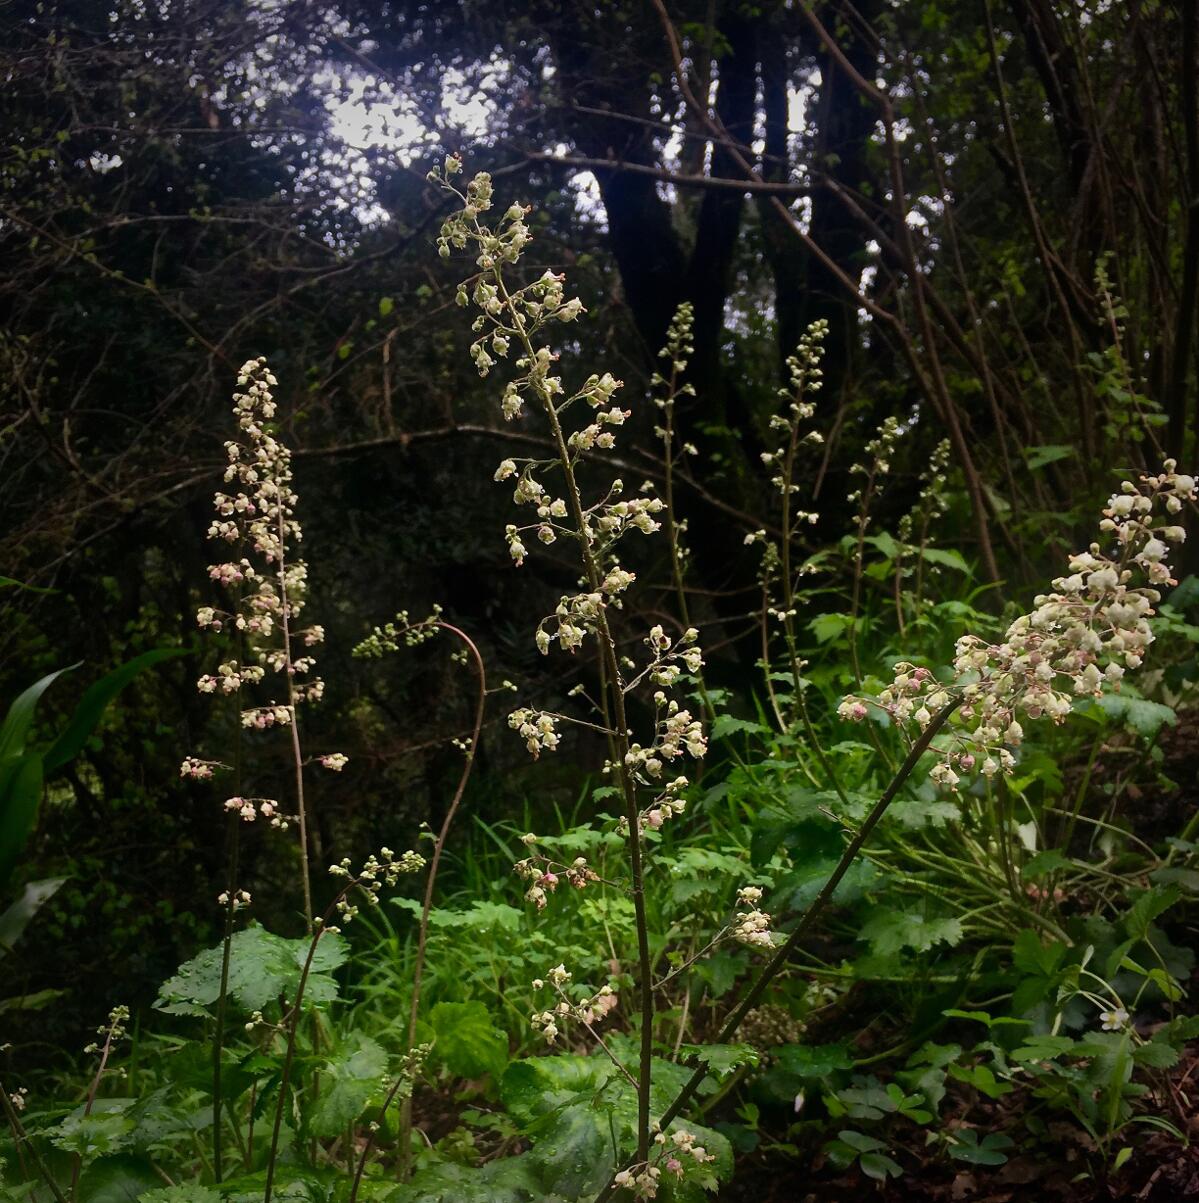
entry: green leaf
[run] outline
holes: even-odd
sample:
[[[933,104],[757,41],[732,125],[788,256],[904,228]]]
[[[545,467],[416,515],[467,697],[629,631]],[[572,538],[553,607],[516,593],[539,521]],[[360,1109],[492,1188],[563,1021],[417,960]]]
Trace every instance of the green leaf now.
[[[394,309],[394,300],[390,297],[381,297],[378,303],[378,308],[379,316],[384,318],[390,315]]]
[[[728,714],[723,713],[716,716],[710,727],[710,739],[715,740],[724,739],[731,735],[743,733],[760,735],[769,733],[769,729],[758,723],[741,719]]]
[[[19,590],[40,594],[52,594],[59,591],[51,588],[33,586],[9,577],[0,575],[0,588],[6,588],[13,587]]]
[[[866,544],[873,546],[882,553],[888,561],[896,560],[900,552],[900,546],[890,534],[884,531],[874,535],[868,536],[862,541]]]
[[[815,636],[818,642],[822,644],[830,642],[840,636],[851,625],[851,618],[847,615],[835,613],[827,613],[818,616],[809,622],[808,627]]]
[[[547,1192],[543,1187],[532,1156],[526,1153],[521,1155],[495,1159],[477,1168],[449,1162],[438,1164],[419,1171],[407,1185],[398,1188],[386,1196],[387,1203],[566,1203],[560,1195]]]
[[[929,917],[919,913],[883,909],[875,912],[859,931],[859,938],[866,940],[877,954],[886,955],[899,952],[906,947],[918,952],[926,952],[938,943],[947,943],[951,948],[961,941],[963,934],[961,921],[953,917]]]
[[[760,1060],[760,1054],[751,1046],[743,1044],[718,1044],[714,1045],[682,1045],[679,1051],[689,1057],[693,1056],[706,1066],[716,1077],[721,1078],[743,1065],[757,1066]]]
[[[1152,922],[1179,901],[1181,893],[1176,886],[1152,887],[1139,894],[1125,918],[1124,926],[1130,936],[1142,939],[1147,938]]]
[[[1026,974],[1048,976],[1055,973],[1067,951],[1066,944],[1054,941],[1046,946],[1036,931],[1026,928],[1018,933],[1013,944],[1013,962],[1016,968]]]
[[[957,1080],[973,1087],[988,1098],[997,1099],[1015,1089],[1011,1083],[998,1081],[990,1068],[984,1065],[964,1066],[957,1064],[950,1064],[947,1068],[949,1075]]]
[[[6,885],[35,826],[43,788],[42,758],[37,752],[30,752],[0,763],[0,890]]]
[[[37,912],[57,891],[68,878],[62,877],[39,880],[27,883],[20,898],[0,915],[0,959],[11,950]]]
[[[8,759],[17,757],[24,751],[28,732],[32,723],[37,704],[43,694],[58,677],[79,667],[82,661],[45,676],[21,693],[11,705],[0,729],[0,766]]]
[[[1024,449],[1027,465],[1030,470],[1037,470],[1051,463],[1073,456],[1076,449],[1072,444],[1059,444],[1053,445],[1030,446]]]
[[[846,1044],[805,1045],[801,1044],[785,1044],[771,1051],[780,1066],[787,1071],[805,1079],[823,1080],[838,1070],[848,1070],[854,1065]]]
[[[1134,1047],[1132,1054],[1135,1063],[1157,1069],[1169,1069],[1178,1062],[1180,1055],[1178,1049],[1164,1040],[1154,1039],[1144,1044]]]
[[[891,1158],[881,1153],[864,1153],[859,1159],[859,1164],[864,1174],[878,1181],[885,1181],[888,1176],[897,1178],[903,1174],[902,1167]]]
[[[969,1128],[959,1128],[953,1133],[954,1141],[949,1148],[950,1155],[956,1160],[978,1165],[1003,1165],[1008,1159],[1003,1150],[1013,1147],[1014,1141],[1003,1133],[987,1133],[980,1143],[977,1131]]]
[[[1102,695],[1095,703],[1113,720],[1122,721],[1136,733],[1145,738],[1153,738],[1164,725],[1177,726],[1177,715],[1171,707],[1144,699],[1115,693]]]
[[[841,1130],[838,1134],[839,1139],[859,1153],[867,1153],[881,1150],[887,1148],[886,1143],[878,1139],[853,1130]]]
[[[210,1188],[196,1185],[167,1187],[151,1190],[138,1197],[139,1203],[222,1203],[222,1196]]]
[[[1021,870],[1021,878],[1033,881],[1041,879],[1069,865],[1069,860],[1059,849],[1044,849],[1031,857],[1026,861]]]
[[[1072,1037],[1057,1035],[1043,1034],[1023,1036],[1020,1046],[1010,1053],[1011,1060],[1021,1062],[1054,1060],[1063,1053],[1071,1051],[1076,1043]]]
[[[309,1129],[316,1137],[331,1138],[340,1135],[361,1116],[373,1097],[381,1093],[388,1066],[387,1054],[376,1041],[360,1033],[356,1033],[343,1044],[336,1056],[327,1060],[321,1074],[320,1095],[309,1117]]]
[[[76,1154],[86,1161],[111,1155],[128,1147],[135,1127],[135,1121],[122,1110],[95,1111],[85,1116],[82,1106],[46,1133],[52,1144],[66,1152]]]
[[[122,1155],[97,1162],[85,1170],[79,1179],[79,1203],[136,1203],[146,1191],[161,1184],[161,1177],[156,1173],[148,1160],[140,1157]]]
[[[229,972],[229,998],[246,1013],[264,1009],[280,995],[293,999],[310,943],[309,938],[284,939],[254,924],[232,936]],[[215,946],[182,965],[176,975],[162,986],[155,1007],[169,1014],[204,1016],[219,997],[223,946]],[[338,997],[338,986],[332,974],[346,959],[347,946],[342,935],[327,930],[320,935],[305,990],[305,1001],[310,1004],[329,1003]]]
[[[961,554],[955,550],[932,548],[924,548],[921,553],[922,558],[927,562],[952,569],[965,575],[969,575],[971,570],[969,565]]]
[[[191,654],[186,648],[160,648],[143,653],[103,677],[88,688],[79,702],[69,722],[45,754],[44,761],[47,774],[69,761],[81,750],[111,701],[143,670],[166,660]]]
[[[464,1003],[442,1002],[433,1007],[428,1019],[436,1035],[433,1056],[460,1077],[473,1078],[489,1073],[498,1079],[508,1063],[508,1043],[506,1035],[494,1026],[490,1014],[481,1002],[472,1001]]]

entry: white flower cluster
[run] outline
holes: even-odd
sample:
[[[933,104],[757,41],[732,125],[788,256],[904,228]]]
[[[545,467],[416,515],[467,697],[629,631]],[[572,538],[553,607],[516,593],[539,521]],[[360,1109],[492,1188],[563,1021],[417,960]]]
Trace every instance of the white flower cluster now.
[[[290,451],[271,429],[277,408],[271,389],[278,383],[262,358],[247,361],[239,371],[233,409],[241,435],[225,444],[228,464],[223,478],[235,491],[214,494],[217,516],[208,529],[209,538],[235,545],[247,554],[209,567],[209,577],[233,593],[229,611],[205,605],[196,610],[197,625],[208,631],[238,631],[255,663],[230,659],[196,681],[199,692],[211,695],[231,695],[263,682],[269,672],[283,674],[287,683],[288,699],[243,707],[239,716],[243,728],[257,730],[289,726],[295,721],[294,704],[321,700],[325,683],[319,678],[299,679],[312,672],[313,656],[292,656],[292,639],[310,649],[324,640],[324,629],[317,624],[298,630],[294,623],[303,608],[307,586],[307,565],[289,555],[292,545],[301,542],[302,532],[296,517]],[[248,820],[261,816],[282,829],[288,826],[273,800],[232,798],[225,802],[226,809]],[[180,768],[181,776],[205,781],[228,766],[219,761],[187,757]],[[346,761],[339,753],[320,758],[329,767],[340,769]]]
[[[260,816],[273,827],[282,830],[287,830],[291,817],[283,815],[276,799],[236,796],[227,799],[224,804],[224,808],[227,812],[237,814],[243,821],[253,822]]]
[[[222,762],[205,760],[189,756],[184,759],[180,767],[180,777],[198,780],[212,780],[217,770],[229,767]]]
[[[654,1134],[655,1154],[650,1162],[631,1166],[617,1173],[614,1179],[616,1186],[631,1192],[636,1199],[653,1199],[657,1197],[663,1170],[680,1180],[684,1177],[687,1162],[702,1165],[717,1159],[703,1145],[698,1144],[694,1133],[679,1128],[668,1134],[659,1130]]]
[[[770,483],[781,493],[789,496],[799,492],[800,486],[795,483],[792,470],[797,453],[805,445],[821,445],[824,437],[817,429],[801,433],[802,425],[815,415],[815,404],[809,398],[822,387],[822,371],[823,341],[827,335],[828,325],[827,320],[821,319],[812,323],[805,332],[794,354],[786,360],[791,384],[779,390],[779,396],[786,404],[786,413],[772,416],[769,428],[781,438],[776,451],[761,453],[762,463],[775,471]],[[816,513],[799,513],[796,518],[813,524],[819,520]]]
[[[547,1044],[553,1045],[563,1032],[559,1025],[568,1020],[575,1020],[589,1027],[601,1021],[617,1007],[619,1000],[616,991],[609,985],[605,985],[593,994],[577,1002],[570,1000],[563,989],[571,979],[571,974],[560,964],[547,973],[548,983],[560,997],[559,1002],[549,1009],[532,1012],[529,1023],[545,1038]],[[534,979],[531,985],[536,992],[545,989],[546,980]]]
[[[511,354],[516,376],[505,384],[500,410],[509,421],[522,415],[526,402],[547,416],[559,455],[548,460],[505,458],[493,473],[496,482],[513,482],[514,505],[533,509],[535,522],[507,524],[505,536],[511,558],[518,567],[527,556],[530,537],[548,545],[566,537],[579,543],[587,572],[585,592],[562,597],[554,613],[538,625],[534,641],[543,654],[555,643],[572,654],[583,646],[588,636],[606,630],[606,608],[618,605],[636,576],[620,565],[613,549],[630,530],[649,535],[657,531],[666,503],[651,492],[626,498],[624,482],[615,478],[601,497],[589,504],[581,496],[573,474],[583,455],[610,450],[630,413],[613,400],[623,383],[607,372],[590,374],[578,389],[569,393],[557,371],[558,354],[542,342],[543,331],[553,323],[574,321],[585,311],[580,301],[566,298],[563,277],[549,271],[522,287],[510,287],[501,269],[518,261],[531,238],[524,207],[513,203],[493,226],[479,220],[493,204],[493,183],[486,173],[478,174],[461,193],[451,182],[462,166],[452,157],[428,177],[456,194],[463,205],[443,223],[438,245],[443,255],[472,246],[479,273],[458,288],[457,301],[477,308],[471,357],[482,376]],[[554,716],[526,708],[510,715],[510,726],[519,732],[534,757],[559,743]],[[702,735],[689,718],[680,729],[677,718],[657,741],[665,749],[644,754],[659,764],[683,745],[694,755],[702,755]],[[698,648],[687,648],[676,656],[656,658],[654,682],[667,688],[681,673],[674,660],[696,672],[703,661]],[[563,486],[554,489],[548,482],[552,470],[560,472]],[[568,425],[572,409],[583,411],[583,421]]]
[[[540,854],[515,862],[513,868],[517,875],[530,883],[525,895],[526,900],[533,902],[540,911],[546,906],[548,893],[554,892],[562,880],[575,889],[584,889],[588,884],[599,880],[599,875],[589,866],[585,857],[579,856],[569,865],[559,864]]]
[[[343,878],[347,883],[336,903],[336,908],[343,922],[351,922],[359,913],[359,908],[350,901],[353,887],[360,890],[369,905],[377,905],[382,887],[394,888],[401,876],[421,871],[426,863],[425,857],[410,849],[397,856],[389,847],[383,847],[377,856],[370,854],[356,874],[351,869],[352,863],[348,857],[328,868],[330,875]]]
[[[770,929],[772,921],[771,916],[757,907],[764,893],[760,887],[748,886],[738,890],[738,904],[745,909],[737,912],[735,921],[731,929],[731,936],[739,942],[751,946],[774,948],[774,939]]]
[[[542,750],[554,750],[561,741],[555,726],[558,717],[549,713],[526,708],[522,708],[510,713],[508,723],[510,728],[517,731],[524,740],[529,751],[534,758],[538,758]]]
[[[318,625],[296,630],[295,621],[304,607],[308,567],[289,553],[303,538],[296,516],[290,451],[271,429],[277,408],[271,389],[278,383],[262,358],[247,361],[239,371],[233,409],[241,437],[225,442],[228,464],[223,478],[238,491],[215,493],[214,504],[218,516],[209,527],[208,537],[242,547],[246,553],[238,559],[210,566],[210,578],[227,587],[248,586],[235,600],[231,612],[204,605],[196,612],[199,627],[220,632],[230,625],[247,636],[258,665],[222,664],[216,675],[202,676],[197,684],[202,693],[235,692],[245,684],[258,684],[269,670],[295,677],[312,671],[312,656],[293,658],[283,631],[310,648],[323,641],[324,629]],[[323,682],[295,683],[296,700],[315,701],[323,694]],[[258,713],[246,726],[260,726]]]
[[[1175,584],[1167,560],[1170,545],[1181,543],[1186,532],[1171,520],[1196,494],[1195,477],[1177,473],[1174,461],[1167,461],[1158,476],[1141,476],[1142,489],[1128,481],[1109,500],[1099,529],[1116,544],[1109,555],[1097,543],[1070,558],[1068,575],[1055,579],[1053,592],[1036,597],[1036,608],[1012,622],[999,645],[968,635],[957,640],[953,683],[942,684],[926,668],[898,663],[894,681],[875,698],[845,698],[837,712],[849,721],[866,718],[868,702],[885,710],[897,724],[925,729],[936,713],[952,702],[960,703],[959,720],[942,742],[942,760],[930,774],[941,788],[956,790],[962,775],[978,769],[985,777],[1012,770],[1016,761],[1011,752],[1024,738],[1021,720],[1047,717],[1060,724],[1071,711],[1073,697],[1099,696],[1107,689],[1118,689],[1126,670],[1139,668],[1154,637],[1149,621],[1160,598],[1158,587]]]
[[[903,432],[898,418],[889,415],[882,423],[874,438],[866,444],[865,450],[870,459],[870,467],[855,463],[850,468],[850,473],[866,477],[866,482],[863,488],[852,491],[847,495],[847,501],[851,504],[858,503],[875,488],[878,476],[887,476],[890,470],[891,459],[896,443]]]
[[[667,762],[672,762],[686,753],[696,759],[703,758],[708,748],[701,722],[675,700],[658,691],[653,698],[658,711],[655,738],[649,749],[633,742],[625,755],[625,764],[641,784],[652,785],[660,780]]]
[[[219,906],[231,908],[234,912],[250,907],[252,900],[250,892],[240,888],[231,895],[228,891],[224,891],[216,898]]]

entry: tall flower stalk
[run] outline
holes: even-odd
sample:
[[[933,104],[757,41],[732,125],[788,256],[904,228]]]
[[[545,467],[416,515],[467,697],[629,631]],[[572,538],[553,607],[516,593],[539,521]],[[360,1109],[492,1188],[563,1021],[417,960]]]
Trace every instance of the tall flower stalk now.
[[[317,848],[305,798],[305,762],[300,735],[299,706],[323,697],[324,682],[311,674],[315,661],[310,649],[324,640],[322,626],[298,627],[307,589],[307,564],[294,552],[303,535],[294,511],[298,498],[292,486],[291,454],[272,428],[277,406],[270,389],[278,384],[263,358],[246,361],[239,373],[233,408],[240,436],[225,443],[228,464],[223,481],[235,491],[218,491],[213,498],[217,515],[209,527],[208,538],[229,545],[235,558],[209,566],[209,577],[228,591],[228,610],[206,605],[196,613],[199,627],[217,632],[230,628],[238,635],[238,654],[198,680],[197,687],[204,694],[241,695],[243,688],[282,678],[282,698],[241,705],[240,726],[249,731],[289,727],[294,777],[295,816],[286,815],[276,798],[235,795],[225,799],[225,809],[245,821],[260,819],[285,830],[294,818],[298,828],[304,917],[307,931],[314,929],[310,861]],[[182,764],[181,775],[204,779],[231,767],[221,761],[188,758]],[[326,767],[340,769],[346,761],[339,753],[319,758]],[[231,887],[225,904],[248,903],[249,897]],[[295,655],[301,643],[305,654]]]
[[[272,429],[276,406],[271,390],[278,383],[262,358],[247,361],[239,371],[233,406],[239,437],[226,442],[225,488],[214,495],[215,516],[207,537],[229,547],[230,559],[209,566],[209,577],[226,591],[225,606],[202,606],[197,612],[197,624],[206,631],[232,634],[232,655],[196,682],[201,694],[238,697],[240,705],[231,762],[188,756],[181,765],[182,777],[208,781],[221,772],[232,775],[232,791],[223,804],[229,819],[227,885],[217,900],[224,910],[223,953],[213,1052],[213,1164],[216,1181],[222,1178],[222,1051],[235,914],[251,904],[251,894],[239,885],[241,824],[258,820],[285,831],[292,820],[274,797],[243,796],[242,732],[284,726],[290,728],[305,926],[313,932],[309,826],[298,716],[299,704],[320,699],[324,683],[310,675],[314,661],[310,652],[298,658],[293,649],[298,641],[310,649],[324,638],[321,626],[296,627],[304,602],[308,567],[292,553],[303,537],[296,515],[290,452]],[[248,703],[242,691],[282,675],[284,702]],[[346,757],[334,754],[319,758],[327,768],[341,769]]]
[[[607,771],[621,799],[638,954],[636,977],[640,1032],[639,1066],[633,1077],[637,1087],[636,1164],[638,1174],[650,1173],[651,1137],[650,1095],[654,1021],[652,963],[644,884],[648,851],[644,835],[684,809],[685,776],[668,777],[667,765],[686,756],[701,757],[707,749],[701,724],[668,693],[684,673],[697,672],[703,663],[695,629],[688,628],[676,642],[658,626],[648,634],[642,666],[629,668],[618,653],[610,616],[635,578],[617,559],[616,546],[629,532],[654,533],[665,503],[653,496],[627,497],[619,478],[587,494],[578,475],[583,455],[611,449],[629,413],[614,401],[621,384],[608,373],[589,375],[579,388],[569,392],[554,369],[559,355],[544,341],[550,328],[577,320],[585,310],[579,298],[566,298],[562,277],[548,271],[528,284],[516,284],[513,271],[531,237],[522,205],[512,205],[492,227],[481,219],[492,206],[492,183],[487,173],[478,174],[461,192],[452,181],[461,165],[452,157],[429,177],[458,197],[462,207],[444,223],[438,245],[442,256],[471,247],[478,271],[458,288],[458,303],[478,307],[470,355],[482,377],[511,357],[516,374],[504,386],[500,409],[508,421],[523,415],[526,405],[545,421],[556,455],[547,460],[503,460],[495,474],[496,481],[514,481],[514,504],[532,511],[531,520],[507,525],[506,538],[512,559],[518,567],[528,555],[526,539],[551,545],[563,540],[572,543],[582,572],[582,592],[562,597],[554,613],[541,620],[534,637],[538,650],[547,655],[553,643],[572,655],[592,639],[598,652],[601,680],[600,723],[523,706],[508,719],[535,757],[558,746],[563,721],[599,730],[608,742]],[[638,742],[630,725],[627,701],[633,689],[652,686],[653,728]],[[552,889],[558,875],[534,867],[532,890]],[[547,975],[560,987],[570,976],[561,965]],[[541,1025],[549,1041],[556,1036],[556,1024]]]

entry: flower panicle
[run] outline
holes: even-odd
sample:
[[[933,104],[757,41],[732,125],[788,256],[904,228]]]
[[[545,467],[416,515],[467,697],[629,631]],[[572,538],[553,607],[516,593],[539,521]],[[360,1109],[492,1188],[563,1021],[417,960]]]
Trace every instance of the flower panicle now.
[[[843,720],[862,721],[875,706],[903,728],[922,730],[950,703],[959,706],[959,719],[939,741],[940,760],[930,774],[941,788],[956,791],[963,776],[979,771],[985,778],[1014,770],[1014,751],[1024,739],[1023,721],[1047,718],[1060,724],[1071,711],[1074,697],[1095,697],[1119,688],[1126,672],[1140,668],[1154,637],[1151,622],[1163,588],[1177,583],[1168,562],[1171,547],[1185,540],[1185,529],[1174,520],[1185,503],[1196,500],[1196,478],[1177,472],[1175,462],[1167,459],[1161,474],[1141,476],[1139,486],[1128,480],[1109,499],[1098,527],[1115,545],[1105,552],[1098,542],[1069,558],[1067,574],[1054,579],[1052,591],[1035,597],[1034,609],[1014,620],[996,645],[968,633],[956,642],[953,680],[943,683],[926,667],[899,662],[892,682],[875,697],[846,697],[837,709]]]

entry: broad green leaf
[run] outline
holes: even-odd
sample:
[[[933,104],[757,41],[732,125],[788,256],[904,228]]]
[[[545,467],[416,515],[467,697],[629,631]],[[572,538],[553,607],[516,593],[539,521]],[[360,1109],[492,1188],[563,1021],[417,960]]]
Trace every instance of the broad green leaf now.
[[[1022,1036],[1021,1045],[1009,1054],[1011,1059],[1018,1062],[1052,1060],[1064,1053],[1072,1051],[1076,1042],[1072,1037],[1058,1035],[1044,1034]]]
[[[679,1052],[688,1057],[694,1057],[708,1068],[717,1077],[723,1077],[743,1065],[756,1066],[760,1060],[760,1055],[756,1049],[744,1044],[719,1044],[715,1045],[681,1045]]]
[[[924,548],[921,553],[923,559],[932,564],[953,569],[965,575],[969,575],[970,571],[969,565],[961,554],[955,550],[932,548]]]
[[[337,1055],[327,1060],[321,1072],[319,1097],[308,1118],[309,1129],[316,1137],[331,1138],[340,1135],[361,1116],[373,1097],[381,1093],[388,1066],[387,1054],[376,1041],[360,1033],[356,1033],[338,1050]]]
[[[74,757],[83,747],[111,701],[143,670],[163,661],[191,654],[185,648],[161,648],[143,653],[98,680],[85,691],[65,729],[60,733],[44,756],[45,770],[48,774]]]
[[[592,1198],[602,1188],[615,1168],[611,1131],[615,1108],[601,1098],[573,1103],[554,1112],[539,1130],[531,1155],[532,1162],[539,1168],[543,1181],[568,1198]]]
[[[0,915],[0,959],[11,950],[35,915],[66,881],[66,877],[57,877],[30,882],[25,885],[21,897]]]
[[[881,1153],[875,1152],[863,1154],[859,1159],[859,1164],[863,1172],[869,1177],[878,1181],[885,1181],[888,1176],[897,1178],[903,1174],[902,1167],[891,1158]]]
[[[812,631],[818,642],[822,644],[830,642],[838,637],[849,627],[851,620],[849,616],[837,613],[826,613],[818,616],[808,623],[808,629]]]
[[[966,1066],[952,1064],[947,1067],[947,1071],[951,1077],[973,1087],[988,1098],[997,1099],[1015,1089],[1011,1083],[999,1081],[989,1067],[984,1065]]]
[[[867,1153],[881,1150],[887,1148],[886,1143],[878,1139],[853,1130],[846,1129],[838,1132],[839,1139],[859,1153]]]
[[[1129,935],[1143,940],[1148,936],[1151,924],[1162,914],[1176,904],[1182,895],[1177,886],[1154,887],[1144,891],[1135,900],[1124,921],[1125,928]]]
[[[956,1160],[978,1165],[1003,1165],[1007,1160],[1007,1155],[1003,1150],[1013,1147],[1014,1141],[1003,1133],[987,1133],[980,1142],[976,1129],[960,1128],[953,1132],[954,1141],[949,1148],[950,1155]]]
[[[888,533],[884,531],[874,535],[866,537],[863,542],[874,547],[881,552],[888,561],[894,561],[900,553],[900,546],[894,538]]]
[[[59,1149],[79,1156],[86,1161],[111,1155],[129,1147],[136,1122],[122,1110],[95,1111],[86,1116],[81,1106],[47,1133],[49,1140]]]
[[[418,1172],[410,1182],[386,1196],[387,1203],[567,1203],[563,1198],[544,1189],[533,1158],[528,1152],[520,1155],[493,1160],[477,1168],[448,1162],[429,1167]]]
[[[147,1159],[123,1154],[96,1162],[84,1171],[79,1182],[79,1203],[136,1203],[147,1190],[161,1185],[162,1179]]]
[[[562,1054],[551,1056],[529,1058],[509,1063],[501,1081],[501,1098],[506,1108],[521,1125],[528,1125],[557,1106],[567,1103],[580,1094],[599,1091],[608,1084],[616,1070],[605,1058]]]
[[[508,1062],[508,1043],[506,1035],[494,1026],[490,1014],[481,1002],[471,1001],[466,1003],[442,1002],[433,1007],[429,1015],[429,1021],[435,1033],[434,1057],[459,1077],[474,1078],[490,1072],[498,1080]]]
[[[1043,943],[1040,935],[1034,930],[1025,928],[1018,933],[1013,944],[1013,962],[1016,968],[1025,974],[1049,976],[1055,973],[1068,950],[1062,942]]]
[[[715,740],[724,739],[731,735],[744,733],[760,735],[769,733],[769,729],[758,723],[738,718],[728,714],[719,714],[713,721],[710,728],[710,739]]]
[[[1021,869],[1021,878],[1032,881],[1040,880],[1059,870],[1068,866],[1070,862],[1060,850],[1051,848],[1042,850],[1027,860]]]
[[[37,704],[43,694],[58,677],[79,667],[81,661],[42,678],[19,695],[10,706],[4,721],[0,726],[0,766],[6,760],[18,756],[24,751],[29,730],[32,724]]]
[[[1145,738],[1153,738],[1164,725],[1177,726],[1177,715],[1171,707],[1144,699],[1114,693],[1104,695],[1095,702],[1111,719],[1123,722],[1139,735]]]
[[[1177,1064],[1180,1054],[1178,1049],[1163,1039],[1155,1039],[1133,1048],[1132,1055],[1135,1063],[1158,1069],[1167,1069]]]
[[[222,1196],[210,1188],[196,1185],[174,1186],[151,1190],[138,1197],[138,1203],[222,1203]]]
[[[255,924],[233,935],[229,971],[229,998],[244,1012],[262,1010],[281,995],[293,1000],[310,943],[308,938],[288,939],[275,935]],[[163,985],[154,1006],[169,1014],[204,1016],[219,997],[222,961],[221,944],[184,963],[175,976]],[[320,935],[305,990],[305,1002],[318,1005],[335,1000],[339,990],[332,974],[346,959],[347,946],[342,935],[328,930]]]
[[[928,917],[920,913],[889,910],[880,910],[875,912],[859,932],[859,938],[868,941],[875,952],[882,955],[897,953],[905,947],[918,952],[926,952],[938,943],[945,943],[952,947],[961,941],[963,933],[960,920],[952,917]]]
[[[35,826],[43,788],[42,758],[38,752],[29,752],[0,763],[0,890],[6,885]]]
[[[1031,446],[1024,449],[1027,464],[1030,470],[1037,470],[1051,463],[1073,456],[1077,449],[1071,444],[1049,445]]]
[[[772,1055],[783,1069],[802,1078],[822,1080],[839,1070],[852,1069],[853,1061],[845,1044],[826,1044],[820,1045],[786,1044],[772,1050]]]

